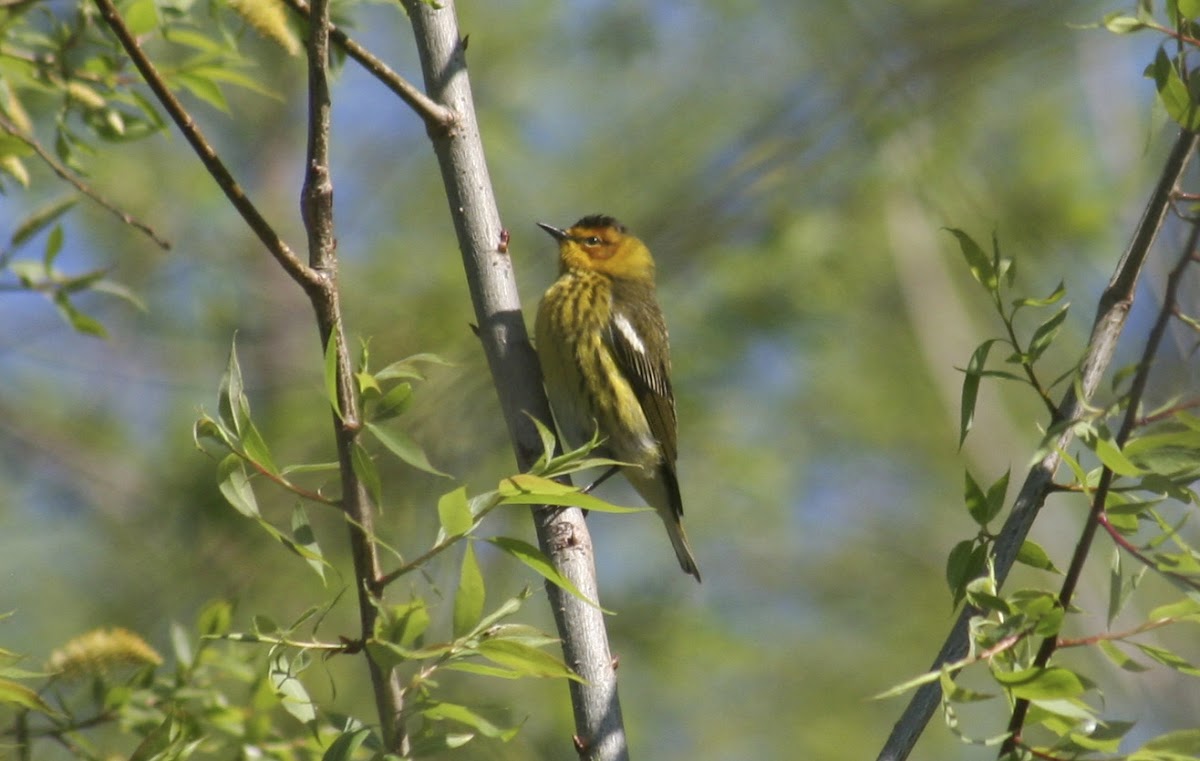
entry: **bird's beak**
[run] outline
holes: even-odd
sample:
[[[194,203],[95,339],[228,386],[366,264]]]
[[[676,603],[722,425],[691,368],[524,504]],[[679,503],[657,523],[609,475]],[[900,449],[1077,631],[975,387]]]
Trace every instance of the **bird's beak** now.
[[[544,230],[558,241],[564,240],[569,236],[565,230],[537,221],[536,225]]]

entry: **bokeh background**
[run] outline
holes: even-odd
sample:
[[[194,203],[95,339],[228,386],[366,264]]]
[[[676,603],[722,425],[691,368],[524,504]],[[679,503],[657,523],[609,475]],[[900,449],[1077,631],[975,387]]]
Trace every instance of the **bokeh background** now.
[[[974,533],[961,502],[964,467],[989,483],[1010,467],[1019,482],[1045,423],[1036,399],[1016,387],[985,385],[975,432],[957,449],[959,371],[976,345],[999,331],[943,226],[962,227],[984,242],[994,231],[1020,268],[1019,291],[1041,297],[1065,280],[1073,307],[1067,328],[1046,360],[1051,378],[1078,357],[1097,299],[1147,197],[1171,131],[1153,111],[1153,84],[1142,76],[1157,40],[1082,27],[1113,8],[1089,2],[822,2],[711,0],[656,3],[530,0],[465,2],[458,8],[490,167],[528,315],[555,272],[553,247],[534,221],[564,225],[589,212],[616,214],[652,246],[673,344],[686,520],[706,582],[700,587],[681,574],[653,516],[593,516],[598,565],[635,759],[872,759],[905,703],[867,698],[927,667],[954,617],[942,569],[951,546]],[[64,268],[106,267],[146,301],[146,312],[97,296],[82,303],[112,334],[103,341],[72,334],[45,300],[21,293],[0,297],[0,610],[15,612],[0,629],[4,647],[44,658],[52,646],[94,626],[128,626],[165,650],[171,621],[190,623],[208,599],[237,599],[240,628],[257,612],[284,622],[345,586],[347,575],[323,588],[305,566],[226,506],[216,491],[213,462],[194,449],[189,428],[201,409],[211,410],[234,332],[253,407],[278,463],[333,459],[314,320],[303,296],[264,253],[176,134],[107,150],[89,163],[90,182],[175,242],[167,255],[101,211],[83,205],[68,218]],[[482,491],[514,468],[493,389],[469,324],[474,320],[436,166],[422,124],[352,63],[336,78],[334,174],[342,288],[352,334],[369,339],[376,366],[416,352],[435,351],[454,365],[432,368],[403,424],[453,481],[387,464],[383,522],[388,540],[411,553],[433,538],[435,498],[459,482]],[[304,150],[303,61],[249,36],[242,42],[276,99],[228,88],[229,114],[190,100],[198,119],[256,201],[296,248],[304,242],[297,211]],[[507,718],[527,723],[510,746],[482,745],[463,758],[571,758],[569,708],[562,683],[490,684],[455,684],[474,699],[518,706]],[[1105,685],[1108,711],[1160,732],[1197,715],[1197,693],[1167,671]],[[420,81],[408,20],[397,6],[368,4],[348,11],[349,32],[407,76]],[[1063,567],[1084,506],[1052,501],[1034,534]],[[935,719],[915,754],[918,759],[990,759],[994,751],[963,746]],[[1133,358],[1166,271],[1160,255],[1149,268],[1122,355]],[[63,188],[39,170],[32,193],[0,201],[2,232]],[[1163,395],[1196,385],[1196,365],[1180,339],[1159,381]],[[493,603],[537,580],[486,555]],[[1103,615],[1109,547],[1098,549],[1079,604]],[[338,707],[366,711],[365,676],[354,663],[339,674]],[[320,538],[346,574],[343,532],[333,518],[318,518]],[[967,713],[969,734],[995,735],[1004,715]],[[292,502],[264,489],[265,510],[286,525]],[[348,633],[353,612],[341,602],[323,633]],[[528,521],[517,514],[494,530],[531,537]],[[615,481],[602,494],[627,505],[637,498]],[[536,596],[525,615],[552,628]],[[433,580],[448,594],[454,569]],[[1028,572],[1017,583],[1055,584]]]

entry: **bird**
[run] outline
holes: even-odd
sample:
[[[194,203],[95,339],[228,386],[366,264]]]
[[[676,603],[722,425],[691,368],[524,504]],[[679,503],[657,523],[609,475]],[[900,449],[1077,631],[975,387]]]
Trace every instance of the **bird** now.
[[[540,300],[535,325],[536,348],[551,409],[566,446],[578,447],[598,434],[603,439],[597,454],[626,463],[619,470],[662,519],[681,568],[699,582],[701,577],[682,523],[683,507],[677,471],[677,414],[672,386],[668,330],[656,296],[654,262],[648,247],[613,216],[592,213],[564,230],[542,222],[536,224],[558,242],[559,274]],[[592,489],[619,469],[615,465],[586,489]]]

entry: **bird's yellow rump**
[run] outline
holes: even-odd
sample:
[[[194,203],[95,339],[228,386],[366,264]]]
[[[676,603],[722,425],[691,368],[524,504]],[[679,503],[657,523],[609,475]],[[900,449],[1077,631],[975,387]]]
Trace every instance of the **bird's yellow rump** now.
[[[537,223],[559,243],[559,277],[546,292],[539,306],[535,328],[538,353],[550,402],[560,431],[567,444],[576,448],[598,432],[604,441],[600,453],[628,464],[620,471],[663,520],[682,570],[700,580],[699,572],[682,524],[683,507],[676,472],[677,448],[677,417],[670,376],[671,368],[667,328],[655,294],[655,266],[648,248],[613,217],[591,214],[565,230]]]

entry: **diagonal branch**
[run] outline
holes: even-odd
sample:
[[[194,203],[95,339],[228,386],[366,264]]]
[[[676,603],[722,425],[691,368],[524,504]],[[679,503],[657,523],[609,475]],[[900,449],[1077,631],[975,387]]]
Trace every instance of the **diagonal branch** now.
[[[1200,240],[1200,222],[1193,221],[1181,258],[1168,276],[1166,291],[1158,317],[1149,334],[1131,386],[1122,424],[1114,440],[1118,447],[1124,447],[1137,422],[1138,413],[1148,382],[1153,363],[1177,304],[1179,283],[1184,272],[1193,261],[1197,245]],[[1102,522],[1109,492],[1114,476],[1113,470],[1106,465],[1102,470],[1090,511],[1060,589],[1059,602],[1063,609],[1069,609],[1077,585],[1096,533]],[[1030,705],[1029,700],[1022,698],[1015,702],[1008,729],[1009,736],[1001,747],[1000,756],[1013,751],[1018,743]],[[1045,667],[1059,645],[1056,637],[1046,637],[1034,658],[1034,667]]]
[[[392,91],[421,117],[431,131],[440,131],[448,129],[452,126],[455,117],[454,112],[433,100],[420,90],[351,38],[336,26],[331,24],[329,28],[330,38],[335,45]],[[307,20],[311,13],[309,4],[303,0],[283,0],[286,4]]]
[[[156,97],[166,110],[225,195],[273,256],[291,277],[306,290],[319,286],[318,276],[304,264],[278,235],[250,200],[211,146],[190,115],[166,85],[156,68],[146,55],[120,15],[112,0],[94,0],[104,21],[114,33]]]
[[[1079,371],[1078,381],[1065,395],[1058,408],[1057,420],[1067,423],[1076,419],[1092,396],[1109,365],[1133,301],[1136,282],[1170,205],[1172,194],[1196,146],[1197,135],[1183,130],[1174,144],[1133,237],[1100,299],[1090,338]],[[1003,584],[1046,496],[1053,488],[1053,476],[1060,462],[1060,454],[1075,437],[1068,423],[1044,457],[1031,468],[995,543],[994,565],[997,582]],[[902,761],[907,758],[940,702],[942,689],[936,681],[918,689],[886,741],[876,761]],[[943,664],[960,660],[968,651],[969,624],[973,611],[968,608],[961,612],[929,670],[939,670]]]
[[[453,0],[440,0],[435,6],[421,0],[401,0],[412,23],[428,95],[455,115],[455,129],[429,132],[437,156],[479,326],[477,333],[485,352],[520,468],[528,469],[543,449],[532,419],[551,420],[536,359],[528,339],[505,234],[501,226],[477,124],[464,53],[466,47],[459,33]],[[576,727],[575,748],[581,758],[590,761],[621,761],[629,758],[615,675],[602,611],[548,583],[547,592],[567,663],[584,681],[569,681]],[[598,600],[591,540],[580,509],[535,508],[534,521],[539,543],[558,571],[573,582],[586,599]]]
[[[81,193],[128,225],[140,230],[164,251],[171,249],[171,243],[163,238],[152,228],[129,213],[122,210],[89,185],[52,155],[38,140],[24,132],[4,115],[0,113],[0,129],[23,143],[36,153],[41,160],[59,177],[73,186]]]

